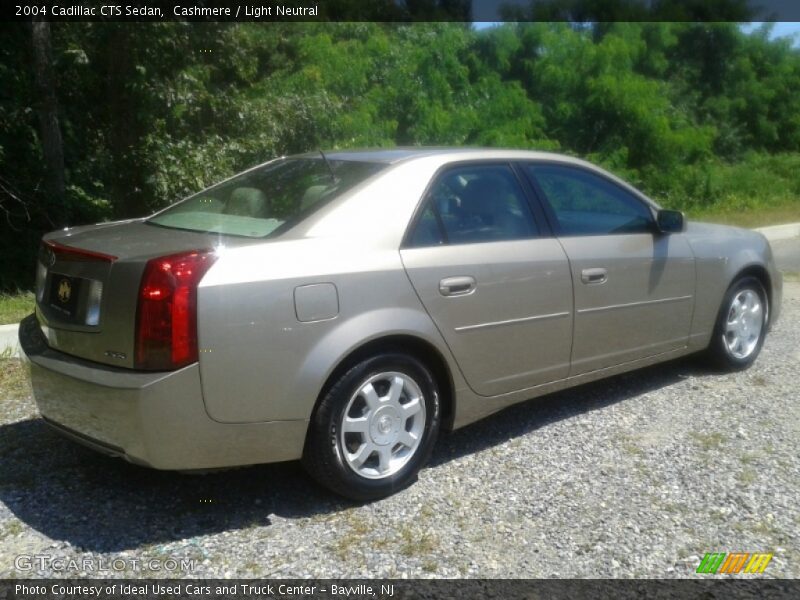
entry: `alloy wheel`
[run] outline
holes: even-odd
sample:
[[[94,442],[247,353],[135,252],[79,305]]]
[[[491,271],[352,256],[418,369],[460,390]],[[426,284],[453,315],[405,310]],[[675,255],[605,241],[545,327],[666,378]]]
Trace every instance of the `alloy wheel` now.
[[[764,323],[764,308],[759,294],[754,290],[747,288],[738,292],[732,300],[728,310],[723,337],[724,344],[729,354],[739,360],[748,358],[756,349],[761,336]]]
[[[419,385],[407,374],[391,371],[371,376],[359,386],[345,408],[342,417],[340,443],[345,462],[359,476],[371,479],[381,479],[395,474],[407,464],[417,451],[423,438],[426,418],[425,402]]]

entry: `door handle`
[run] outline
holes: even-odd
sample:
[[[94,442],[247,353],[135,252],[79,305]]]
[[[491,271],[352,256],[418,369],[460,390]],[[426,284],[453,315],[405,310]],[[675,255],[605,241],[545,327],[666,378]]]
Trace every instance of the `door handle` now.
[[[476,281],[474,277],[468,276],[458,276],[456,277],[449,277],[441,280],[439,284],[439,291],[444,296],[458,296],[467,295],[473,292],[476,288]]]
[[[585,284],[601,284],[607,281],[607,269],[603,268],[591,268],[589,269],[585,269],[581,271],[581,281]]]

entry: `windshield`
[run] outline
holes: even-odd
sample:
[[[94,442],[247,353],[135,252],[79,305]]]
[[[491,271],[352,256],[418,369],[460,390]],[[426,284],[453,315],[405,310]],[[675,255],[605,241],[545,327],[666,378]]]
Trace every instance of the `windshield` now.
[[[321,158],[281,159],[231,179],[174,205],[148,219],[149,223],[172,228],[250,237],[263,237],[281,233],[302,220],[326,203],[383,169],[386,165],[378,163],[332,160],[326,161]]]

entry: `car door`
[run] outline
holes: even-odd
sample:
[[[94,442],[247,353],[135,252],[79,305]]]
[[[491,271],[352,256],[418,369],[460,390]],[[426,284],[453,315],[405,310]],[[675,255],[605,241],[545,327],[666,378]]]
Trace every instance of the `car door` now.
[[[470,163],[449,167],[435,176],[401,250],[402,260],[413,287],[450,348],[470,387],[478,394],[490,396],[522,389],[566,377],[568,373],[572,335],[572,283],[566,256],[561,246],[546,230],[543,213],[535,220],[533,210],[542,210],[530,204],[519,178],[510,164],[480,164]]]
[[[575,312],[570,376],[624,363],[681,348],[688,343],[695,293],[695,269],[693,253],[684,235],[679,233],[666,235],[656,232],[653,211],[645,201],[609,178],[581,166],[553,163],[532,163],[523,167],[542,198],[545,211],[570,261],[574,293]]]

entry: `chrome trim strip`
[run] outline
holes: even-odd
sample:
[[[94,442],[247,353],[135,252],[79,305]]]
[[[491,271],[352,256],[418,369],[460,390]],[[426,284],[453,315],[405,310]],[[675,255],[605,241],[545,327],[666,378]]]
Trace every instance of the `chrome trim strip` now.
[[[647,305],[681,301],[692,299],[693,295],[686,295],[688,296],[673,297],[647,301],[642,301],[630,303],[605,306],[603,307],[596,307],[576,310],[578,314],[582,314],[610,310]]]
[[[570,312],[560,312],[558,313],[546,314],[494,322],[490,322],[473,325],[463,326],[454,328],[456,332],[460,332],[473,330],[507,325],[532,321],[566,317],[570,315]]]

